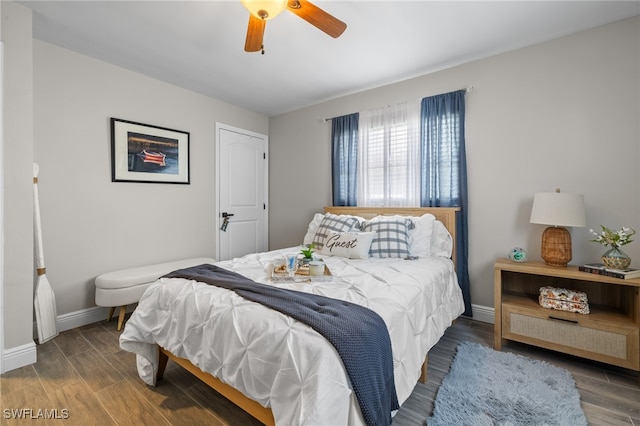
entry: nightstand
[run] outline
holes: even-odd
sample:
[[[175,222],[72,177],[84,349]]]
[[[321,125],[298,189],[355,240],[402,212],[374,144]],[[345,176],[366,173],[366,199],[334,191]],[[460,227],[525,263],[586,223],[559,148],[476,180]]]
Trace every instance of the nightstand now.
[[[577,266],[555,267],[536,262],[515,263],[507,259],[498,259],[494,266],[494,304],[495,308],[494,347],[499,351],[504,340],[512,340],[630,369],[640,372],[640,279],[619,279],[578,271]],[[591,313],[583,314],[544,308],[538,302],[539,290],[543,285],[586,292]]]

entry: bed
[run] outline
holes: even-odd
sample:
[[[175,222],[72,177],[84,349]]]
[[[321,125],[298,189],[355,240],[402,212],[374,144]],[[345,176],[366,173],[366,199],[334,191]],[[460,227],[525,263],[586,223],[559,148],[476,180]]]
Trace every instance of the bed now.
[[[370,424],[364,417],[349,376],[335,347],[308,325],[267,307],[246,299],[231,291],[186,278],[161,278],[146,291],[125,327],[120,339],[121,347],[136,354],[138,372],[141,379],[151,386],[160,380],[169,358],[179,364],[264,424],[303,425],[342,424]],[[416,382],[426,378],[426,354],[456,318],[465,310],[455,273],[455,208],[383,208],[327,207],[324,213],[315,215],[304,238],[304,243],[323,241],[325,247],[316,253],[322,258],[331,276],[316,280],[276,281],[267,277],[269,268],[286,254],[299,252],[299,246],[248,255],[237,259],[217,262],[215,266],[263,284],[290,290],[324,296],[369,308],[383,320],[388,332],[393,354],[393,376],[398,403],[402,404],[412,392]],[[409,229],[409,256],[391,257],[372,257],[351,251],[348,255],[327,243],[331,237],[341,238],[350,233],[382,235],[378,230],[388,222],[406,222]],[[337,216],[341,220],[355,218],[358,229],[327,231],[326,221]],[[382,242],[374,240],[369,250],[382,247]]]

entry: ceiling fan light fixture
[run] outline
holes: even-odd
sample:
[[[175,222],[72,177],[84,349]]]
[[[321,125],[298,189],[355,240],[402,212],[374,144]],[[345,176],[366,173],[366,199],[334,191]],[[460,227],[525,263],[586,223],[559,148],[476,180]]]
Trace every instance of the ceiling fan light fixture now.
[[[254,16],[261,19],[266,20],[272,19],[282,12],[287,6],[287,0],[241,0],[242,3],[249,12]]]

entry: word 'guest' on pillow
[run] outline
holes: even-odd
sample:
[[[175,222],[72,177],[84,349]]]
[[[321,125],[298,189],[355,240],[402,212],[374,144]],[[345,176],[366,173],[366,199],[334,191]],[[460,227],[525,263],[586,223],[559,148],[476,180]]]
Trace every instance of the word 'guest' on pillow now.
[[[335,256],[344,257],[354,259],[365,259],[369,257],[369,250],[376,232],[352,232],[338,233],[330,232],[321,251],[321,254]]]

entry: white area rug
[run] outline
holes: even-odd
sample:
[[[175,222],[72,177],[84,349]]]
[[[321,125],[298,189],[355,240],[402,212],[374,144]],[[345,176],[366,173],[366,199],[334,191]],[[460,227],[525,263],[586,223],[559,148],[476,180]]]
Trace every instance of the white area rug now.
[[[547,363],[511,353],[499,352],[476,343],[464,342],[458,346],[455,358],[437,393],[433,415],[427,419],[427,426],[447,425],[563,425],[587,425],[587,420],[580,406],[580,398],[571,374],[566,370]]]

